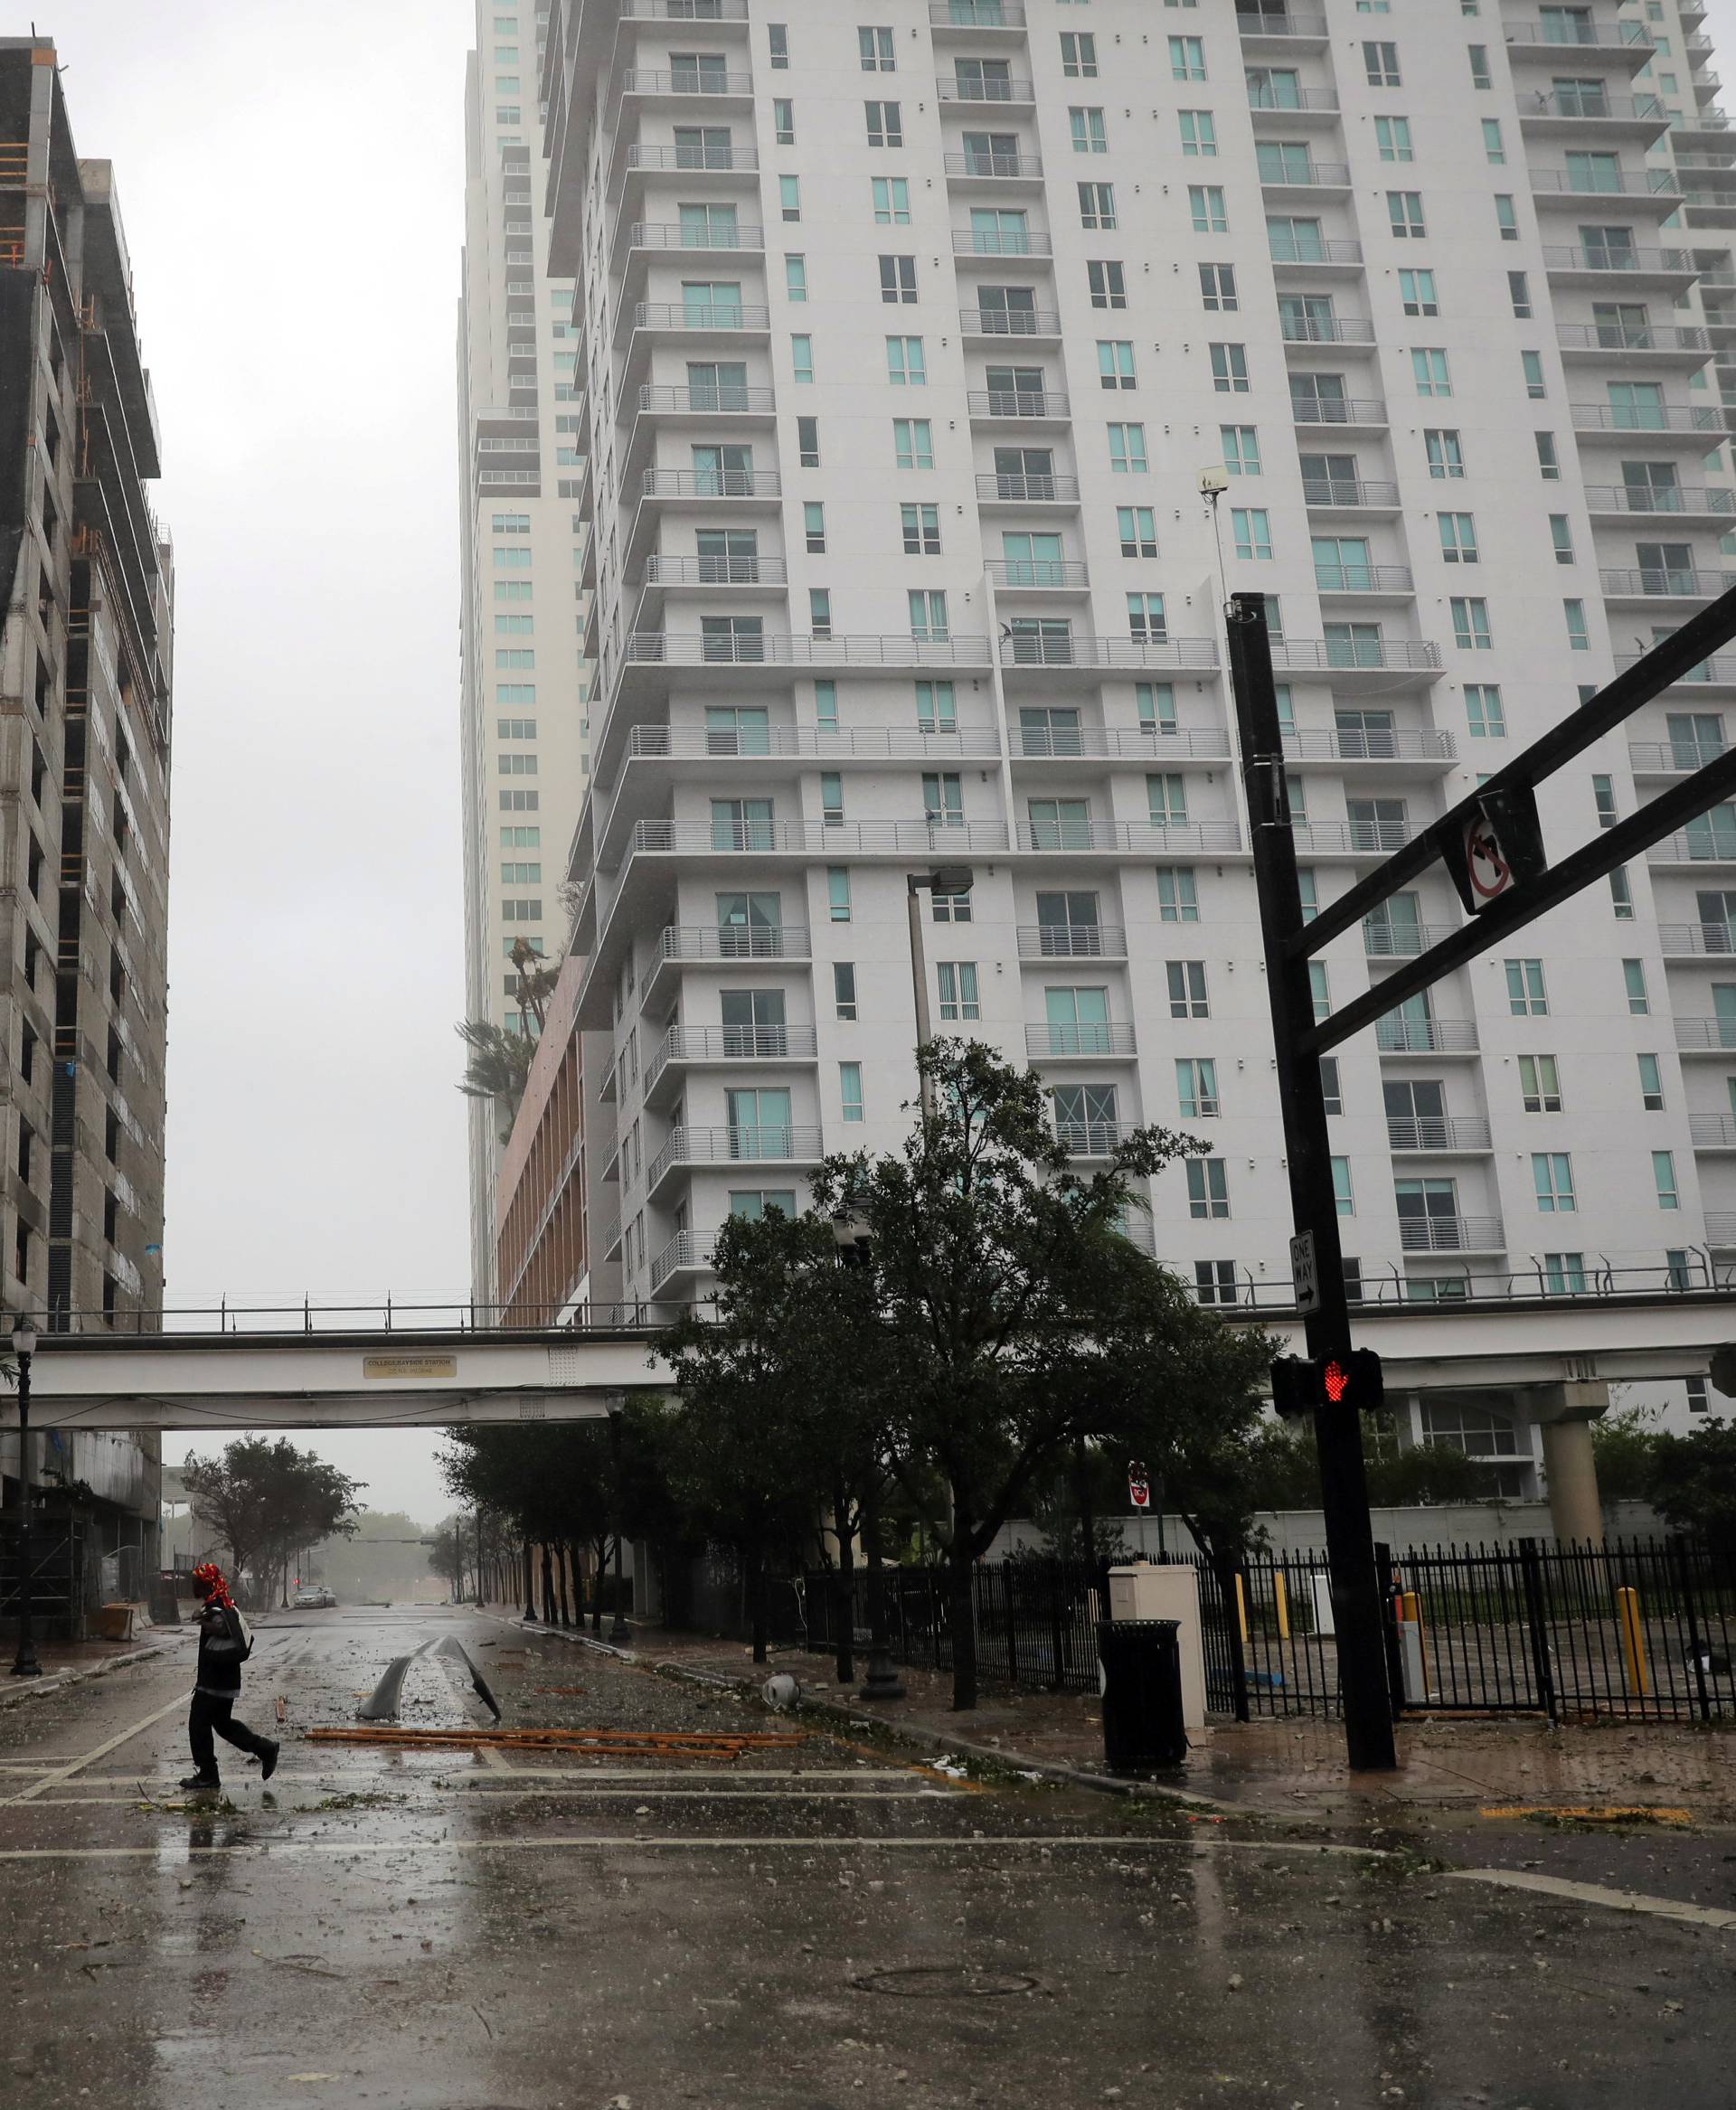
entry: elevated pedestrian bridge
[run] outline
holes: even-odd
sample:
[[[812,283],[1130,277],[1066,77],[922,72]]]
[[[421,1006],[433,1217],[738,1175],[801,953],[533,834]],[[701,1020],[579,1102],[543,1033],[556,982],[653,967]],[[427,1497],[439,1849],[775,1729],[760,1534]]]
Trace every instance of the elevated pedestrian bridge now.
[[[612,1397],[665,1389],[669,1373],[649,1344],[680,1306],[630,1305],[584,1306],[547,1325],[505,1324],[467,1306],[230,1308],[129,1318],[123,1332],[96,1315],[69,1314],[64,1331],[40,1332],[32,1372],[32,1426],[42,1429],[302,1429],[580,1420],[607,1414]],[[1722,1284],[1676,1291],[1609,1288],[1564,1295],[1522,1290],[1519,1277],[1500,1277],[1505,1291],[1449,1303],[1370,1302],[1353,1310],[1354,1339],[1382,1354],[1389,1392],[1488,1391],[1705,1376],[1714,1350],[1736,1341],[1736,1288]],[[1226,1323],[1267,1327],[1281,1352],[1303,1352],[1302,1324],[1283,1285],[1269,1285],[1259,1302],[1224,1310]],[[16,1392],[0,1392],[0,1427],[16,1427]]]

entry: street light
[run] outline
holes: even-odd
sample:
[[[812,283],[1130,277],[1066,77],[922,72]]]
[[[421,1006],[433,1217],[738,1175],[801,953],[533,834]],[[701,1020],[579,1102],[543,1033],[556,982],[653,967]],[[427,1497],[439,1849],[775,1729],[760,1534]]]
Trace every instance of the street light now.
[[[604,1396],[609,1423],[611,1455],[611,1523],[614,1544],[613,1618],[608,1638],[613,1646],[627,1646],[632,1635],[622,1613],[623,1587],[621,1525],[622,1418],[627,1398],[623,1391],[610,1391]]]
[[[14,1323],[11,1339],[17,1367],[19,1446],[18,1478],[20,1508],[19,1547],[19,1628],[17,1652],[10,1674],[24,1679],[43,1674],[34,1647],[33,1625],[29,1411],[32,1361],[38,1343],[35,1330],[28,1317],[20,1315]]]
[[[933,1040],[924,964],[919,898],[921,893],[959,895],[970,892],[975,874],[968,866],[939,866],[925,873],[911,873],[907,877],[907,900],[917,1041],[919,1049]],[[919,1070],[920,1098],[925,1119],[933,1117],[934,1107],[931,1079]]]
[[[863,1495],[861,1533],[864,1555],[868,1563],[869,1661],[865,1682],[857,1694],[860,1699],[892,1700],[906,1698],[906,1691],[897,1674],[891,1653],[880,1529],[880,1489],[877,1459],[872,1463]],[[833,1220],[840,1266],[872,1267],[872,1244],[859,1219],[841,1215]],[[941,890],[964,891],[965,888],[946,888]],[[847,1609],[844,1616],[854,1617],[853,1609]],[[838,1529],[844,1531],[844,1520],[839,1519]]]

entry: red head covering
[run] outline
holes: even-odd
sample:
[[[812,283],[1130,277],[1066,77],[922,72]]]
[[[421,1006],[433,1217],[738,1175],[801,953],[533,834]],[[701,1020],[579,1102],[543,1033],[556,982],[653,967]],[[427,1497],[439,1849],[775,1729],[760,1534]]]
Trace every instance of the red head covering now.
[[[209,1601],[219,1606],[229,1606],[232,1604],[222,1572],[214,1563],[206,1562],[198,1566],[193,1570],[193,1584],[205,1586]]]

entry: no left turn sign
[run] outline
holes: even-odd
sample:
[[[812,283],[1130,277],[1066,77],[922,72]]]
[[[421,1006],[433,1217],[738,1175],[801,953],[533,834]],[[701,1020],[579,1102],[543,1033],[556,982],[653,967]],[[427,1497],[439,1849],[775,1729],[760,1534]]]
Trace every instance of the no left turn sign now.
[[[1493,824],[1486,815],[1478,814],[1465,823],[1463,833],[1463,853],[1469,887],[1470,906],[1475,909],[1488,906],[1514,886],[1514,874],[1504,854]]]

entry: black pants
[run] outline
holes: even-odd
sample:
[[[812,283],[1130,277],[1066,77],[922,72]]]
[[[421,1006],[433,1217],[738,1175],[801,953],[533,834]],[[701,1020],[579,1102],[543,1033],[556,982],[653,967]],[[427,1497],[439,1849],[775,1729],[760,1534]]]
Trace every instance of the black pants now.
[[[195,1768],[201,1775],[217,1775],[213,1733],[245,1752],[261,1757],[269,1747],[269,1740],[258,1735],[244,1723],[232,1719],[232,1710],[239,1695],[222,1697],[196,1691],[193,1695],[188,1724],[189,1741]]]

